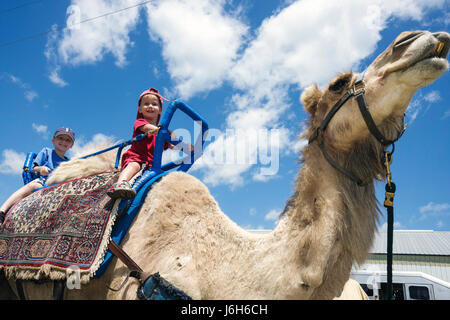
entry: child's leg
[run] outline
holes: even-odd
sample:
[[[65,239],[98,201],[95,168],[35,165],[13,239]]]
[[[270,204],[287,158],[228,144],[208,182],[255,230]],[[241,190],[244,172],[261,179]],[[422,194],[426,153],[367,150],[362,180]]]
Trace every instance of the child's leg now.
[[[136,194],[135,190],[131,188],[131,186],[128,181],[135,175],[139,172],[141,168],[141,164],[137,162],[130,162],[126,167],[122,169],[117,182],[107,191],[107,195],[113,199],[120,198],[126,199],[130,199],[134,198]]]
[[[6,213],[11,207],[22,199],[31,194],[35,189],[43,187],[40,183],[35,181],[31,181],[13,193],[0,207],[0,211]]]
[[[128,181],[141,170],[141,164],[137,162],[131,162],[124,168],[123,168],[119,176],[118,181],[119,182],[124,181]]]

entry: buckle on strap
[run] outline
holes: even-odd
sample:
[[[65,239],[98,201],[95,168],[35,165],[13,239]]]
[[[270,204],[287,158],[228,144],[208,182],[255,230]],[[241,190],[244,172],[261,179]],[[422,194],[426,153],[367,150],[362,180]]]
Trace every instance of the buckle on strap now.
[[[364,93],[366,91],[364,90],[365,86],[364,83],[362,79],[358,79],[353,85],[351,89],[349,89],[350,93],[355,96],[357,96]]]

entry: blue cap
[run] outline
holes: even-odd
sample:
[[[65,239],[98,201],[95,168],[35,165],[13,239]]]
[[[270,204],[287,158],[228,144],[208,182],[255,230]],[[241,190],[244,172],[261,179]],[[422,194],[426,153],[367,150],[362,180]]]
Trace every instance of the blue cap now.
[[[73,130],[67,127],[59,127],[54,134],[54,138],[62,134],[67,135],[71,137],[74,142],[75,140],[75,134]]]

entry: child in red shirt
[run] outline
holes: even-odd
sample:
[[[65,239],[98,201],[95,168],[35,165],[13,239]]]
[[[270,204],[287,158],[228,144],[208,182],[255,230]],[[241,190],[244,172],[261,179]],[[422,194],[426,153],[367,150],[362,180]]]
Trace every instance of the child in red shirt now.
[[[152,166],[154,149],[155,147],[156,135],[159,129],[157,126],[161,116],[163,100],[157,89],[152,88],[143,92],[140,96],[138,102],[138,111],[136,120],[134,124],[133,137],[143,133],[148,133],[148,136],[143,140],[135,142],[122,156],[122,169],[117,182],[106,193],[113,199],[119,198],[130,199],[136,195],[136,191],[132,188],[128,181],[144,167],[148,168]],[[173,144],[168,146],[173,149]]]

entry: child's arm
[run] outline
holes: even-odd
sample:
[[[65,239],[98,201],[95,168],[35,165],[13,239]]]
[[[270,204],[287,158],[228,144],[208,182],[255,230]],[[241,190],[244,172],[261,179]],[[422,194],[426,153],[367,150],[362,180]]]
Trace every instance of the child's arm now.
[[[44,147],[37,155],[33,162],[33,170],[43,176],[47,176],[50,173],[51,169],[46,166],[43,166],[44,163],[46,163],[49,156],[49,149]]]
[[[143,133],[153,134],[157,134],[159,130],[159,127],[156,126],[151,124],[146,124],[136,128]]]
[[[184,148],[181,148],[170,143],[168,143],[170,149],[178,150],[183,149],[183,151],[185,151]],[[183,143],[189,147],[189,151],[192,152],[194,150],[194,146],[193,146],[189,143]],[[171,137],[173,140],[177,138],[177,137],[173,132],[169,130],[169,132],[171,135]]]
[[[158,133],[159,129],[160,128],[156,126],[151,124],[146,124],[136,128],[143,133],[156,134]],[[171,149],[179,150],[182,149],[170,143],[168,143],[168,147]],[[188,145],[191,152],[195,149],[194,148],[190,143],[186,143],[184,144]],[[173,140],[177,138],[175,134],[173,134],[173,132],[169,130],[169,131]]]
[[[42,176],[46,176],[50,174],[51,169],[45,166],[35,166],[33,169],[34,171],[38,173]]]

